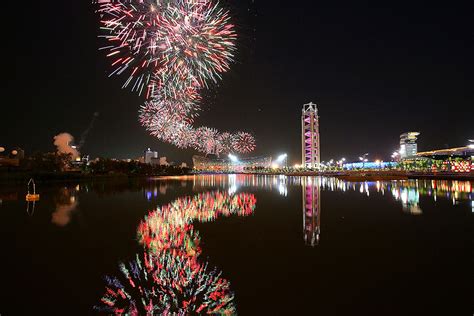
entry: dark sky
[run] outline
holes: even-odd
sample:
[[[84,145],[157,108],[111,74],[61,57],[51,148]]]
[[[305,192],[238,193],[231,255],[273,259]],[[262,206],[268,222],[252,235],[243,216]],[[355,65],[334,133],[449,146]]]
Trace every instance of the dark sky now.
[[[288,151],[290,164],[300,161],[300,118],[302,104],[311,101],[318,103],[320,112],[322,160],[345,157],[350,159],[368,151],[372,158],[387,158],[398,146],[399,134],[406,131],[420,131],[419,150],[465,145],[468,138],[474,138],[474,13],[472,1],[450,1],[436,7],[436,2],[362,1],[329,1],[223,0],[222,4],[229,8],[239,32],[238,51],[235,62],[220,84],[205,93],[201,114],[196,123],[230,131],[243,130],[252,132],[258,141],[255,155],[275,155]],[[34,2],[22,18],[26,22],[10,25],[6,37],[16,44],[7,51],[11,58],[4,58],[9,74],[3,76],[8,79],[1,109],[0,146],[20,146],[28,152],[53,150],[52,139],[59,132],[69,132],[78,139],[96,111],[100,113],[82,151],[95,156],[126,158],[139,156],[146,147],[151,147],[172,161],[190,161],[193,150],[180,150],[153,138],[139,125],[137,110],[144,100],[129,90],[122,90],[123,77],[107,78],[110,68],[103,53],[99,52],[98,23],[91,0],[63,1],[52,0]]]

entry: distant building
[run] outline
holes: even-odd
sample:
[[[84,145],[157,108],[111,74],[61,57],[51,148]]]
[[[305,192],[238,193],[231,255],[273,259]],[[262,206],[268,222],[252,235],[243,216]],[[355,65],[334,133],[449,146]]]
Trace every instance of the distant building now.
[[[214,155],[209,155],[205,157],[196,155],[192,157],[193,161],[194,169],[199,171],[230,172],[241,172],[246,169],[259,168],[271,168],[272,157],[263,157],[241,158],[232,160],[228,158],[220,158]]]
[[[18,167],[20,164],[20,160],[24,159],[25,153],[24,155],[24,150],[18,147],[12,148],[14,149],[10,151],[6,151],[5,147],[0,147],[0,166],[13,167]]]
[[[149,164],[156,166],[162,165],[161,164],[161,159],[157,157],[152,157],[150,160]]]
[[[474,156],[474,147],[468,146],[463,146],[465,147],[448,148],[423,152],[419,152],[418,151],[417,156],[422,157],[426,157],[434,159],[446,159],[451,157],[468,158],[473,158]]]
[[[320,146],[319,123],[319,119],[317,105],[311,102],[303,105],[301,121],[302,127],[302,166],[306,168],[320,168]]]
[[[158,159],[158,163],[159,165],[159,161],[158,152],[156,151],[151,151],[151,150],[149,147],[144,153],[144,163],[149,164],[151,164],[153,159]]]
[[[421,134],[418,132],[407,132],[400,135],[400,158],[403,159],[415,157],[417,154],[417,137]]]
[[[81,157],[76,157],[76,159],[71,161],[72,166],[78,168],[82,166],[86,166],[89,165],[89,161],[90,159],[89,155],[85,155]]]

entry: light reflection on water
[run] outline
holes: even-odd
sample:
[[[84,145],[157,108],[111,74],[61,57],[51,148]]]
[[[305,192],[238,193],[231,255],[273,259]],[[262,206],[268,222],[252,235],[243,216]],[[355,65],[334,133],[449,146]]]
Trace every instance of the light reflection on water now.
[[[231,195],[241,188],[263,188],[271,191],[275,190],[282,196],[286,197],[288,193],[288,186],[302,186],[303,231],[305,243],[312,246],[318,245],[320,238],[320,221],[321,207],[320,190],[347,192],[349,191],[358,192],[368,197],[372,194],[379,194],[383,196],[388,193],[401,204],[403,212],[420,216],[423,212],[420,203],[420,196],[432,198],[435,203],[439,198],[450,200],[455,205],[469,200],[474,213],[473,187],[470,181],[426,180],[405,180],[362,182],[350,182],[334,178],[316,177],[270,176],[240,175],[233,174],[228,176],[222,175],[212,175],[190,176],[181,179],[193,182],[193,188],[218,188],[227,189]],[[156,197],[157,185],[165,193],[169,182],[156,181],[155,188],[145,192],[148,200],[153,196]]]
[[[242,188],[263,188],[270,191],[277,191],[283,198],[288,196],[288,186],[302,186],[303,231],[305,243],[313,246],[318,244],[320,237],[320,219],[321,207],[320,190],[346,192],[350,191],[357,192],[368,197],[372,194],[379,194],[383,196],[389,194],[401,204],[403,212],[420,216],[423,212],[420,203],[420,197],[430,197],[435,203],[439,198],[450,200],[454,206],[469,200],[474,213],[473,188],[471,181],[429,180],[404,180],[361,182],[350,182],[336,178],[316,177],[270,176],[234,174],[230,175],[211,175],[189,176],[182,179],[193,182],[193,188],[218,188],[227,189],[230,195]],[[171,184],[157,181],[161,191],[163,187]],[[146,191],[147,199],[152,196],[151,191]]]
[[[56,206],[54,211],[52,214],[51,222],[58,226],[66,226],[70,222],[72,214],[75,210],[79,204],[77,195],[76,194],[80,189],[79,184],[75,187],[63,187],[58,190],[58,194],[56,196]]]
[[[436,202],[438,198],[449,199],[455,205],[461,202],[473,200],[473,187],[471,181],[431,180],[404,180],[384,181],[362,182],[350,182],[336,178],[314,177],[261,176],[249,175],[230,175],[229,177],[218,175],[204,175],[197,177],[192,177],[193,187],[231,187],[233,191],[240,187],[249,187],[264,188],[268,190],[277,190],[281,196],[286,196],[288,193],[288,186],[319,186],[322,190],[335,191],[357,191],[365,195],[369,196],[374,193],[384,195],[388,192],[391,193],[394,199],[401,202],[405,210],[410,211],[410,206],[415,205],[419,208],[419,200],[420,196],[427,196],[432,198]]]
[[[283,197],[288,197],[288,186],[302,186],[301,194],[303,239],[305,244],[313,247],[318,245],[320,241],[321,229],[321,191],[345,192],[352,191],[369,197],[376,194],[384,196],[388,194],[396,201],[401,204],[403,212],[414,215],[422,215],[422,208],[420,202],[420,196],[432,198],[435,203],[440,198],[451,200],[453,205],[469,200],[472,207],[473,203],[472,198],[472,187],[470,181],[416,180],[396,181],[350,182],[333,178],[310,177],[265,176],[243,175],[230,175],[226,176],[216,175],[206,175],[185,178],[193,183],[193,189],[218,188],[230,196],[241,190],[256,188],[264,188],[271,191],[275,191]],[[148,199],[152,196],[156,196],[156,185],[155,188],[145,192]],[[229,293],[227,298],[230,302],[234,297]],[[236,312],[233,304],[228,311]],[[157,181],[161,191],[162,183]],[[198,200],[205,200],[198,196]],[[199,253],[196,249],[192,253]]]
[[[229,177],[229,192],[218,190],[185,197],[179,198],[150,212],[139,225],[137,231],[137,239],[144,249],[144,254],[136,254],[136,259],[126,264],[120,263],[121,276],[105,277],[107,286],[100,305],[95,307],[99,311],[116,314],[147,315],[161,314],[184,315],[191,313],[198,313],[232,315],[237,313],[229,281],[221,277],[220,270],[210,268],[208,262],[198,259],[201,253],[199,232],[193,227],[193,222],[211,222],[219,217],[232,215],[245,216],[253,214],[257,200],[253,194],[236,193],[233,184],[233,177]],[[146,192],[147,197],[151,194],[151,190]]]
[[[237,175],[207,175],[151,179],[134,188],[139,200],[146,200],[160,205],[141,220],[137,230],[137,239],[143,246],[143,252],[136,255],[135,259],[121,265],[115,276],[106,278],[107,286],[100,309],[113,313],[139,312],[139,313],[172,311],[183,314],[187,312],[208,311],[233,313],[236,309],[230,279],[226,279],[218,269],[211,267],[207,260],[200,257],[202,244],[200,235],[193,224],[200,222],[212,222],[223,216],[240,216],[244,218],[258,213],[257,201],[259,189],[270,191],[286,200],[292,197],[298,205],[298,237],[300,243],[311,247],[303,247],[312,252],[329,243],[321,229],[321,209],[328,206],[320,193],[326,191],[346,194],[359,195],[363,199],[385,196],[387,200],[396,201],[403,217],[409,218],[413,215],[421,215],[420,219],[429,214],[428,203],[467,205],[474,213],[473,188],[472,183],[467,181],[420,180],[362,182],[349,182],[333,178]],[[47,222],[66,228],[74,219],[81,197],[81,193],[96,192],[100,197],[129,191],[128,187],[124,189],[106,191],[99,185],[85,183],[58,188],[52,194],[53,206]],[[23,206],[28,207],[21,192],[0,193],[0,199],[7,204],[11,201],[16,201]],[[189,196],[181,196],[169,203],[160,202],[163,197],[178,187],[186,188]],[[38,215],[27,210],[34,218]],[[329,236],[328,227],[323,227]]]

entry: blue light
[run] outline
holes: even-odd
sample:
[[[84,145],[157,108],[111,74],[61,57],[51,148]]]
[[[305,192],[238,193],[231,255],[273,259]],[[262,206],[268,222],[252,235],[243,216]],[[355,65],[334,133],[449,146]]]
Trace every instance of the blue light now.
[[[353,163],[349,163],[343,164],[343,168],[346,169],[350,170],[355,169],[380,169],[392,167],[396,167],[398,163],[394,162],[378,162],[380,163],[374,162],[355,162]]]

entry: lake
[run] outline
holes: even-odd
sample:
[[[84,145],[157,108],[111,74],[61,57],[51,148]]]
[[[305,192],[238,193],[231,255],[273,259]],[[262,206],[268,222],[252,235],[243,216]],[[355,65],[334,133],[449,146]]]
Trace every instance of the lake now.
[[[466,181],[419,180],[368,182],[346,182],[333,178],[248,175],[201,175],[193,176],[83,182],[62,184],[37,184],[40,201],[25,202],[26,187],[0,185],[0,224],[2,235],[2,294],[0,315],[79,315],[125,313],[179,314],[186,310],[191,314],[208,312],[247,315],[472,315],[473,281],[473,183]]]

